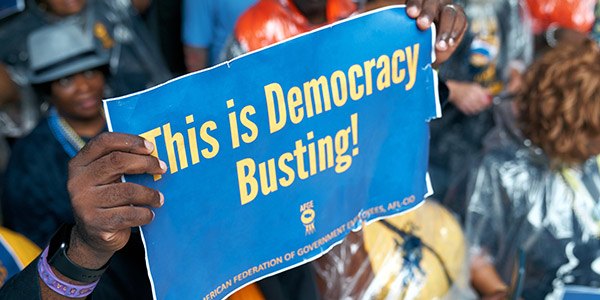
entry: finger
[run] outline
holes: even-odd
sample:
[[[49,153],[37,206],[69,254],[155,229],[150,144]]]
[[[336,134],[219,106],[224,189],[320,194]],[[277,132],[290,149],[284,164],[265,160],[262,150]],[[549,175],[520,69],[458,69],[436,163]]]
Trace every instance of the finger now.
[[[450,45],[450,39],[453,27],[454,27],[457,13],[456,9],[452,6],[446,5],[443,9],[441,14],[441,18],[439,22],[437,41],[436,45],[436,49],[440,51],[445,51],[451,46],[454,46],[454,40],[452,45]]]
[[[454,21],[448,42],[448,46],[452,47],[458,44],[462,39],[467,29],[468,24],[466,15],[463,8],[458,5],[446,5],[446,7],[452,7],[455,12],[455,16]]]
[[[440,5],[439,0],[423,0],[422,9],[417,20],[417,24],[420,30],[425,30],[430,28],[433,21],[437,19],[439,11]]]
[[[106,209],[98,213],[99,223],[103,231],[108,232],[117,232],[128,228],[146,225],[150,223],[154,218],[154,213],[150,208],[133,206],[123,206],[119,207]]]
[[[122,175],[145,174],[163,174],[166,170],[166,164],[158,159],[150,155],[144,155],[122,152],[112,152],[93,162],[87,167],[89,170],[80,176],[84,178],[93,185],[100,185],[113,183],[119,180]]]
[[[154,145],[140,137],[132,135],[119,133],[103,133],[88,142],[72,160],[69,164],[80,166],[85,166],[102,157],[112,152],[116,151],[140,154],[149,154],[154,150]]]
[[[120,183],[122,182],[96,187],[94,192],[101,196],[96,199],[100,199],[101,203],[95,203],[96,207],[107,208],[113,208],[115,207],[132,205],[137,206],[148,206],[158,208],[162,206],[164,202],[164,198],[163,194],[156,190],[133,183]]]
[[[407,0],[406,3],[407,10],[406,8],[407,15],[411,18],[416,19],[420,16],[422,9],[424,0]]]

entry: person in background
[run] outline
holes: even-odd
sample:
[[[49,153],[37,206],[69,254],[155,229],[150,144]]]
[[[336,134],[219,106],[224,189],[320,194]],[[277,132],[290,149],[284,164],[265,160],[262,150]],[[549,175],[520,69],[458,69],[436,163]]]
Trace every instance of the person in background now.
[[[267,0],[261,0],[242,15],[236,24],[232,42],[228,47],[226,55],[229,59],[270,45],[280,41],[317,28],[324,25],[346,18],[359,10],[355,2],[350,0],[309,1],[299,0],[285,0],[281,1]]]
[[[452,5],[452,1],[430,0],[421,1],[413,0],[369,0],[356,2],[351,0],[320,0],[316,1],[298,0],[260,0],[240,17],[235,27],[232,41],[226,50],[225,56],[229,59],[258,49],[345,18],[355,13],[394,4],[406,4],[409,17],[417,19],[417,26],[421,29],[428,29],[434,21],[440,24],[435,45],[437,64],[446,61],[454,51],[461,40],[466,29],[466,17],[461,7]]]
[[[197,71],[216,64],[222,61],[222,53],[228,39],[231,35],[234,27],[239,16],[248,8],[257,1],[255,0],[223,0],[219,1],[203,0],[184,0],[183,19],[183,33],[182,37],[184,45],[185,59],[188,72]]]
[[[537,61],[525,75],[523,88],[517,98],[513,114],[491,132],[483,159],[473,171],[468,190],[469,202],[466,220],[466,230],[472,253],[471,271],[473,284],[482,296],[505,298],[518,253],[522,251],[526,256],[522,299],[565,299],[574,290],[590,292],[598,298],[600,283],[600,131],[600,79],[597,75],[600,71],[600,50],[594,42],[587,40],[579,44],[563,44],[549,51]]]
[[[0,98],[0,196],[2,193],[3,187],[1,183],[7,166],[11,151],[11,146],[15,139],[31,131],[35,124],[38,118],[38,110],[34,103],[24,101],[20,101],[19,93],[19,89],[12,81],[8,72],[5,67],[0,64],[0,89],[2,92]]]
[[[104,96],[105,80],[109,58],[108,53],[97,51],[91,37],[86,37],[84,32],[76,25],[66,23],[44,27],[34,32],[28,38],[28,48],[31,73],[29,79],[41,96],[47,98],[51,106],[48,116],[43,119],[30,134],[17,142],[10,159],[5,181],[5,190],[2,196],[3,218],[6,226],[23,234],[41,246],[46,244],[49,238],[63,222],[73,222],[72,215],[66,189],[67,171],[68,160],[75,155],[88,140],[103,131],[106,125],[101,108],[101,100]]]
[[[0,62],[0,129],[1,136],[0,147],[8,149],[0,155],[9,153],[13,141],[24,136],[31,131],[49,105],[38,98],[29,81],[30,66],[29,62],[30,54],[27,49],[27,36],[35,30],[59,22],[77,23],[94,41],[99,50],[109,53],[111,58],[107,69],[112,77],[107,81],[106,97],[119,96],[144,89],[166,81],[171,77],[154,42],[131,5],[143,10],[145,0],[124,1],[116,0],[103,1],[99,0],[27,0],[27,7],[25,11],[0,21]]]
[[[151,2],[145,11],[142,16],[150,32],[155,38],[159,45],[164,58],[173,76],[179,76],[187,73],[184,58],[183,44],[181,37],[182,28],[183,0],[144,0]]]
[[[469,167],[476,163],[482,149],[484,138],[494,126],[493,105],[494,96],[498,102],[507,100],[519,89],[518,82],[521,74],[532,59],[532,36],[528,27],[527,14],[517,1],[469,0],[464,1],[469,24],[465,38],[457,50],[454,56],[440,67],[440,77],[445,80],[450,92],[448,105],[443,108],[442,118],[431,121],[431,145],[429,170],[436,198],[463,217],[466,208],[465,189]]]
[[[27,50],[26,39],[31,32],[42,27],[59,22],[68,22],[76,24],[82,28],[86,34],[93,38],[98,49],[109,53],[111,58],[109,69],[112,78],[108,84],[110,88],[110,96],[118,96],[141,90],[163,82],[172,78],[161,56],[155,41],[151,37],[141,20],[129,1],[73,0],[28,0],[26,10],[3,23],[0,29],[0,40],[4,45],[0,50],[0,59],[7,67],[13,81],[25,90],[28,85],[29,61],[30,54]],[[23,92],[21,97],[29,96]]]

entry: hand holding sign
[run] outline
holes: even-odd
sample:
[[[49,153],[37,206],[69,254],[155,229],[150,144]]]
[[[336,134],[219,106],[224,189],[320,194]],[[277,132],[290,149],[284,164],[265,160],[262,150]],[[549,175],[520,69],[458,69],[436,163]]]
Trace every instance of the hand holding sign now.
[[[437,35],[435,47],[436,53],[436,59],[435,64],[438,65],[446,61],[456,49],[462,40],[467,28],[467,19],[463,8],[459,5],[454,5],[452,0],[375,0],[367,3],[366,10],[369,10],[395,4],[406,4],[408,16],[417,20],[417,26],[422,30],[429,29],[434,22],[437,27]]]
[[[149,155],[153,149],[153,145],[136,136],[113,133],[104,133],[89,142],[69,164],[69,177],[68,186],[76,221],[72,236],[68,254],[75,263],[91,269],[97,269],[104,265],[114,253],[124,247],[130,236],[131,228],[147,224],[154,218],[154,214],[148,207],[161,207],[164,201],[162,194],[153,189],[136,184],[120,182],[123,174],[162,174],[165,170],[164,163]]]

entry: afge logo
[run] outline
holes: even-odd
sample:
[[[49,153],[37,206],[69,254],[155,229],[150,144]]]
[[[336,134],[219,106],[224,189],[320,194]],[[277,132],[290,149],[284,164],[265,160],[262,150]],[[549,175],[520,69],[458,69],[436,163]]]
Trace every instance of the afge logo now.
[[[311,201],[305,203],[300,206],[301,217],[300,218],[302,223],[305,227],[305,235],[309,235],[314,233],[315,231],[315,227],[314,223],[315,213],[312,199]]]

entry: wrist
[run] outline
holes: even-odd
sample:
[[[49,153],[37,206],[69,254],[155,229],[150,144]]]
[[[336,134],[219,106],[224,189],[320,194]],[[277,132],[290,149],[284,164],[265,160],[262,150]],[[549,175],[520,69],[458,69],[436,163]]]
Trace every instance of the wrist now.
[[[90,251],[85,251],[82,247],[77,245],[81,245],[77,240],[72,238],[73,234],[72,225],[63,225],[55,234],[51,240],[45,252],[47,264],[50,267],[61,275],[75,282],[90,283],[98,280],[102,275],[108,266],[108,261],[111,257],[104,257]]]
[[[85,241],[78,233],[75,227],[72,229],[70,243],[67,253],[67,256],[75,263],[85,268],[92,269],[99,269],[106,265],[114,254],[114,251],[103,251],[95,248]]]

